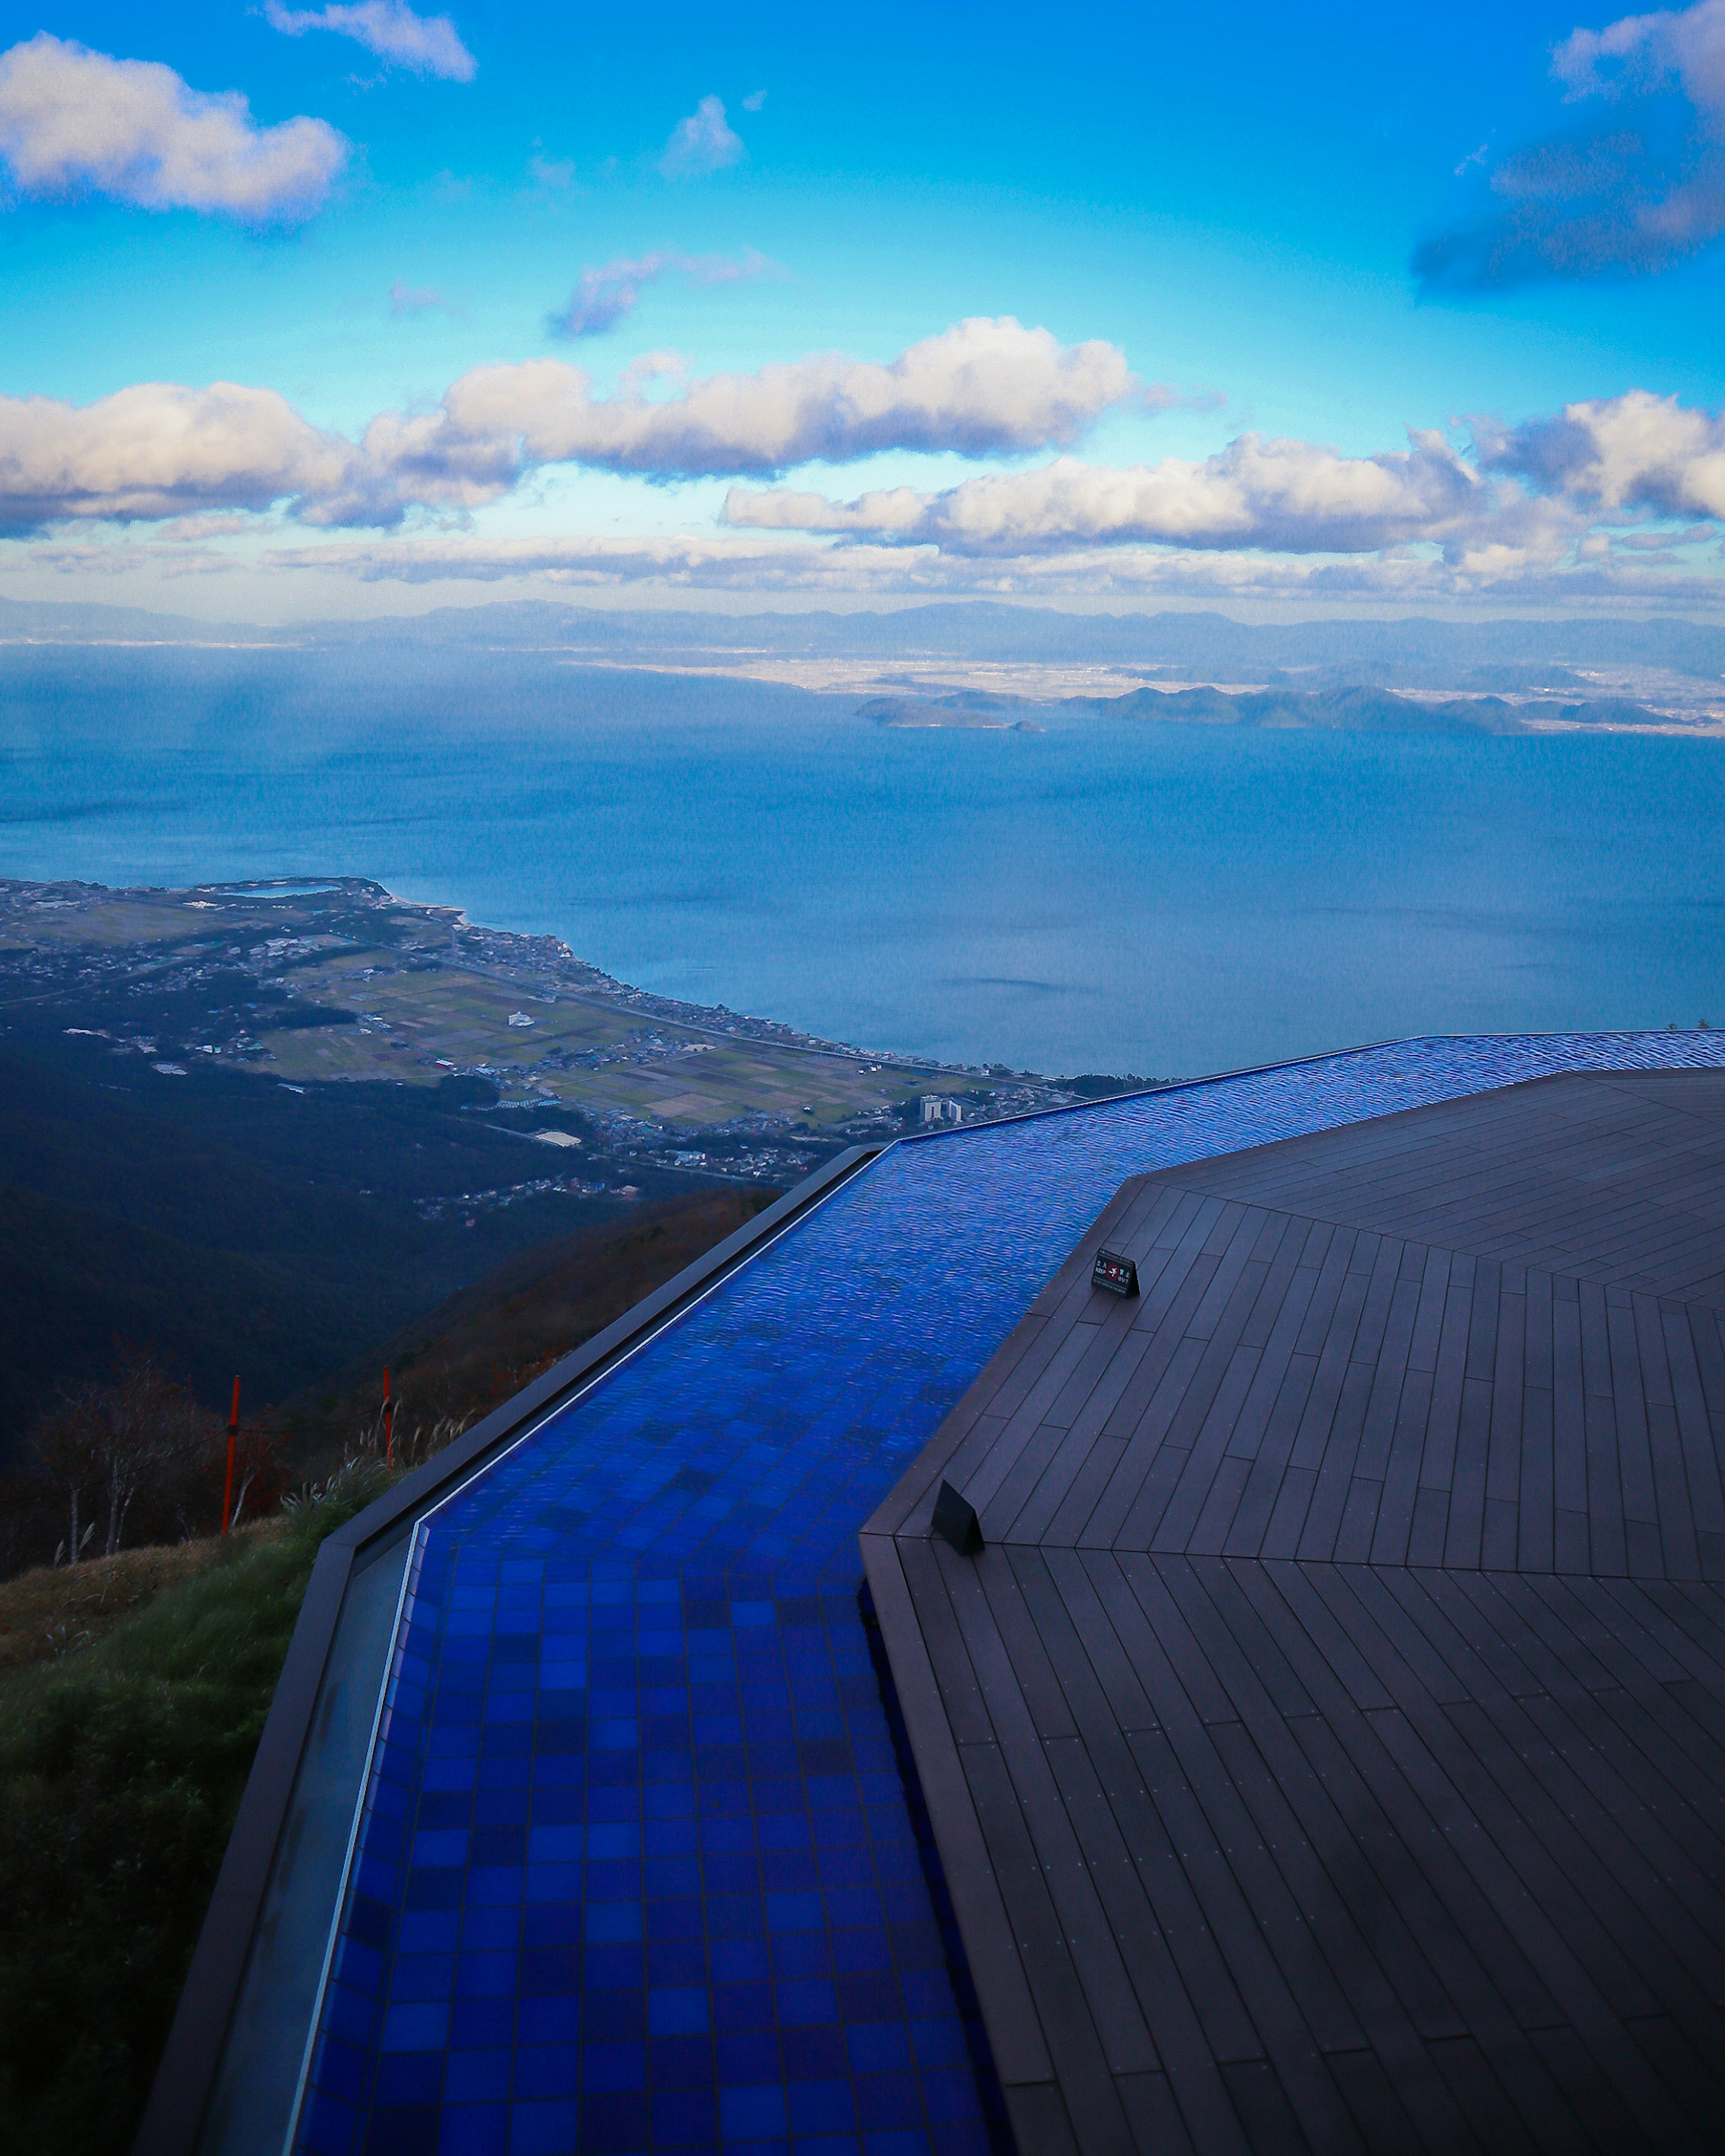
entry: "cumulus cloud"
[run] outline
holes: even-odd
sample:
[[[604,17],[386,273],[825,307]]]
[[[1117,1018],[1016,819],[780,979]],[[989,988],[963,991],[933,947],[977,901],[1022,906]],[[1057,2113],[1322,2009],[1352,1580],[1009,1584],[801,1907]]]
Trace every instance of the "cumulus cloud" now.
[[[747,159],[745,144],[727,123],[725,105],[716,95],[701,98],[694,113],[680,121],[672,131],[659,163],[660,171],[665,177],[677,179],[706,176]]]
[[[331,32],[352,38],[386,63],[448,80],[468,83],[476,74],[477,64],[448,16],[421,17],[400,0],[358,0],[358,4],[331,4],[318,9],[292,9],[281,4],[281,0],[265,0],[264,18],[276,31],[296,38],[313,30]]]
[[[714,255],[695,256],[672,251],[656,251],[636,259],[624,259],[584,270],[567,305],[549,317],[547,326],[554,335],[576,339],[601,334],[632,312],[638,303],[642,288],[670,275],[680,275],[699,285],[711,285],[784,274],[780,266],[751,249],[738,258]]]
[[[289,219],[309,214],[321,203],[346,157],[343,137],[321,120],[303,116],[259,128],[239,92],[197,92],[166,64],[112,58],[44,32],[0,54],[0,151],[15,185],[26,194],[54,197],[95,192],[139,207],[224,212],[250,221]]]
[[[1046,331],[1004,320],[969,320],[912,346],[885,366],[832,355],[692,380],[676,396],[649,400],[634,385],[614,398],[595,398],[585,372],[554,359],[478,367],[455,382],[436,411],[421,415],[381,414],[360,444],[362,470],[372,475],[374,515],[357,521],[389,522],[407,502],[469,506],[507,488],[529,467],[564,462],[657,478],[773,474],[808,460],[845,461],[890,448],[976,455],[1068,444],[1103,412],[1135,395],[1139,388],[1118,348],[1099,341],[1065,347]]]
[[[691,381],[675,395],[649,400],[639,371],[611,398],[595,398],[586,373],[555,359],[480,367],[460,377],[430,413],[379,414],[357,443],[312,429],[272,391],[145,384],[81,408],[43,398],[0,400],[0,521],[20,529],[63,516],[151,517],[200,506],[254,506],[286,499],[304,522],[391,526],[412,506],[469,510],[510,490],[532,468],[565,461],[655,478],[774,472],[810,459],[840,460],[893,448],[976,454],[1063,445],[1139,388],[1117,346],[1100,342],[1063,346],[1048,332],[1006,320],[965,321],[880,365],[833,356]]]
[[[1505,157],[1486,174],[1482,196],[1472,211],[1421,243],[1412,259],[1414,274],[1427,288],[1486,289],[1556,279],[1657,271],[1705,248],[1725,231],[1725,0],[1701,0],[1694,8],[1621,18],[1599,30],[1578,27],[1554,49],[1551,72],[1571,105],[1599,100],[1611,108],[1608,120],[1532,142]]]
[[[1484,468],[1522,475],[1543,490],[1606,512],[1641,510],[1664,516],[1725,519],[1725,417],[1682,407],[1676,398],[1635,390],[1615,398],[1571,403],[1557,416],[1529,422],[1512,430],[1476,429]]]
[[[262,510],[285,498],[320,502],[339,492],[348,481],[354,453],[351,444],[312,428],[275,392],[219,382],[199,390],[162,383],[135,385],[81,408],[45,398],[0,398],[0,531],[24,531],[58,520],[87,518],[155,519],[209,510]]]
[[[732,490],[724,508],[732,526],[855,535],[897,543],[932,544],[957,554],[1014,556],[1133,543],[1300,552],[1363,552],[1416,541],[1451,542],[1476,526],[1484,505],[1480,477],[1438,435],[1417,435],[1410,450],[1353,459],[1310,444],[1245,435],[1202,463],[1176,459],[1128,469],[1094,466],[1065,458],[1030,472],[980,476],[934,495],[899,487],[836,503],[813,492]]]

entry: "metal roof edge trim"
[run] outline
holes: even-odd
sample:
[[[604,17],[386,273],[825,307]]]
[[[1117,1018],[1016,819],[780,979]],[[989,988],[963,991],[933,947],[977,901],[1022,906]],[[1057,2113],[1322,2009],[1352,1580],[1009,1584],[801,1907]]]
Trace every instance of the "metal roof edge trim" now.
[[[320,1549],[133,2148],[133,2156],[189,2156],[197,2145],[252,1947],[254,1934],[352,1578],[362,1558],[418,1518],[543,1417],[566,1394],[595,1381],[685,1304],[700,1296],[889,1147],[850,1147],[578,1348],[327,1537]]]

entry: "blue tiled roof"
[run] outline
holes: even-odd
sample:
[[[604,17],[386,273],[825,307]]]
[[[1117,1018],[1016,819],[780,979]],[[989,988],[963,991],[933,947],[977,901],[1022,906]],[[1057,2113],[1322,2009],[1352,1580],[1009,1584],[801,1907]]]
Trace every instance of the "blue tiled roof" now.
[[[958,1940],[861,1588],[856,1532],[1122,1178],[1142,1171],[1563,1070],[1725,1063],[1725,1040],[1702,1034],[1417,1041],[899,1146],[846,1183],[621,1364],[429,1513],[418,1529],[295,2146],[318,2155],[510,2156],[715,2148],[793,2156],[954,2156],[1006,2143],[1002,2113]]]

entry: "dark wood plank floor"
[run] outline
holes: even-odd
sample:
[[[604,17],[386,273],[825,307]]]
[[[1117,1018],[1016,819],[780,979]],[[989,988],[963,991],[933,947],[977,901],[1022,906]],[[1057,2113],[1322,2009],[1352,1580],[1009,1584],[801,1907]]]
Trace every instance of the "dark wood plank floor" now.
[[[1725,2143],[1725,1073],[1556,1079],[1182,1168],[1126,1184],[863,1533],[865,1566],[1023,2149],[1666,2150]],[[978,1508],[986,1547],[970,1558],[929,1537],[934,1495],[945,1477]],[[1101,1243],[1136,1258],[1136,1299],[1093,1291],[1089,1270]]]

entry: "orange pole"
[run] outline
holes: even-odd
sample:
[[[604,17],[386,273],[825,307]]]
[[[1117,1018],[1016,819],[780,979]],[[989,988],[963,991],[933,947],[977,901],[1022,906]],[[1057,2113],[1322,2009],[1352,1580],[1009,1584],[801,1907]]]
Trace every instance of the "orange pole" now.
[[[228,1426],[222,1532],[224,1537],[228,1533],[231,1522],[233,1485],[239,1417],[240,1378],[237,1374],[234,1381],[230,1419]]]
[[[383,1374],[383,1394],[386,1434],[386,1466],[393,1469],[393,1408],[391,1401],[389,1371],[386,1366]]]

